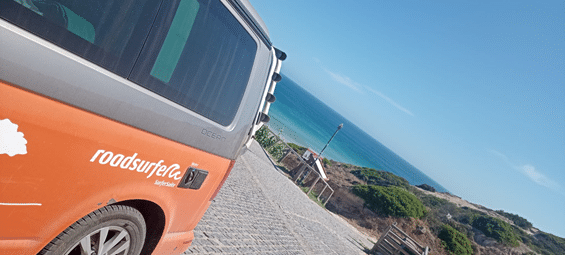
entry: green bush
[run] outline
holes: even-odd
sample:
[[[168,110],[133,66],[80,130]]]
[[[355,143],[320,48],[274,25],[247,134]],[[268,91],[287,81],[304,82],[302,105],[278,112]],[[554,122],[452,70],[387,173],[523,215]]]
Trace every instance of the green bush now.
[[[565,239],[548,233],[542,232],[538,232],[534,235],[528,234],[517,226],[511,226],[516,236],[519,237],[520,241],[532,249],[536,254],[549,255],[565,255]]]
[[[487,236],[496,239],[498,242],[515,247],[519,246],[519,237],[513,231],[513,229],[510,224],[507,223],[502,220],[488,216],[475,215],[470,218],[471,225],[481,231]]]
[[[333,164],[326,158],[323,158],[322,161],[325,165],[330,166]]]
[[[540,232],[533,236],[527,236],[530,238],[529,245],[532,249],[541,254],[558,255],[565,255],[565,239],[548,233]]]
[[[436,189],[433,187],[427,184],[423,184],[416,186],[424,190],[426,190],[432,192],[436,192]]]
[[[255,134],[255,138],[258,142],[263,148],[266,148],[272,145],[276,142],[276,140],[274,136],[269,137],[269,130],[267,126],[262,126]]]
[[[360,179],[365,181],[368,185],[389,186],[397,186],[406,188],[410,187],[408,181],[401,177],[397,176],[392,173],[384,171],[380,171],[370,168],[362,167],[362,169],[355,170],[350,172]]]
[[[269,132],[269,128],[266,126],[262,126],[255,134],[255,138],[261,146],[267,150],[271,156],[277,159],[278,159],[282,157],[284,153],[285,145],[281,143],[276,144],[277,140],[275,136],[270,136]]]
[[[426,213],[426,207],[420,202],[416,196],[401,188],[392,186],[388,187],[372,185],[356,185],[353,188],[353,193],[362,198],[370,209],[379,214],[390,216],[403,217],[407,217],[422,218]]]
[[[422,203],[426,206],[433,208],[438,208],[448,204],[449,203],[451,203],[448,200],[431,195],[423,195],[420,199]]]
[[[462,233],[452,227],[448,225],[443,225],[440,233],[438,237],[444,242],[443,244],[448,251],[452,254],[464,255],[468,255],[473,254],[473,251],[471,243],[467,237]]]
[[[514,224],[524,229],[528,229],[533,227],[532,223],[516,214],[508,213],[502,210],[497,210],[496,212],[501,215],[509,219],[514,222]]]
[[[306,152],[307,148],[305,147],[303,147],[293,143],[288,143],[288,144],[291,148],[300,155],[302,155]]]
[[[280,143],[279,144],[271,145],[271,146],[267,148],[267,150],[270,154],[270,155],[276,159],[281,159],[279,158],[283,157],[285,146],[284,144]]]

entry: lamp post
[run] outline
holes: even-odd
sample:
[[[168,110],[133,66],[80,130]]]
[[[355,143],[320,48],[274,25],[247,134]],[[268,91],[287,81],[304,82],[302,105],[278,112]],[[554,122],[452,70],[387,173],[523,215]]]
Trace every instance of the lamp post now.
[[[337,133],[343,126],[343,124],[340,124],[337,128],[337,129],[329,140],[321,151],[318,155],[314,160],[314,161],[311,166],[316,164],[316,162],[320,157],[326,148],[332,140]],[[311,170],[309,169],[303,174],[305,175],[299,175],[302,176],[301,181],[307,177],[310,173]],[[297,179],[299,179],[298,177]]]
[[[337,129],[327,143],[321,151],[317,157],[314,161],[316,164],[316,162],[320,157],[326,148],[337,133],[343,126],[343,124],[340,124],[337,128]]]

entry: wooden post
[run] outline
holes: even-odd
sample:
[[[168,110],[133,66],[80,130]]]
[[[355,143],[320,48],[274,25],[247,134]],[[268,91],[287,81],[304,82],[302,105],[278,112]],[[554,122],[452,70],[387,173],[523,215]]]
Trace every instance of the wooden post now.
[[[371,251],[373,253],[400,254],[409,255],[428,254],[430,248],[422,246],[402,230],[396,226],[396,222],[388,227],[387,231],[380,237],[378,241],[373,247]]]
[[[306,166],[306,165],[304,162],[303,165],[297,172],[299,173],[296,178],[295,181],[296,184],[298,180],[305,170]]]
[[[321,196],[328,186],[327,184],[326,184],[322,191],[320,193],[318,197],[317,196],[317,200],[321,201],[320,200],[320,198]]]
[[[277,161],[280,163],[288,156],[292,149],[288,148],[290,149]]]
[[[309,189],[307,193],[308,196],[309,194],[312,190],[316,184],[320,179],[320,177],[319,175]]]
[[[277,140],[272,144],[268,147],[272,148],[270,147],[274,147],[278,144],[276,143],[280,143],[278,142],[282,140],[277,137],[276,138]]]
[[[391,224],[388,228],[382,235],[377,242],[376,242],[371,250],[372,253],[376,254],[379,246],[381,243],[385,238],[390,231],[392,227],[392,225]]]
[[[325,206],[333,194],[334,192],[335,191],[331,189],[333,188],[330,188],[332,192],[331,193],[324,203],[323,205]]]
[[[301,179],[301,182],[306,182],[304,181],[308,180],[308,178],[312,172],[312,171],[309,169],[313,167],[311,167],[307,165],[306,168],[305,172],[307,173],[303,175],[305,176]]]

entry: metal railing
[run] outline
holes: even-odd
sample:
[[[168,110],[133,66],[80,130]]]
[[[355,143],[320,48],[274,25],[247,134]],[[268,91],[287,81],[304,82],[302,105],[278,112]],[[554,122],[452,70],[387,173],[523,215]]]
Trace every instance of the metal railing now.
[[[266,126],[268,132],[266,140],[260,143],[272,160],[279,168],[281,170],[287,173],[296,185],[303,188],[307,195],[313,193],[318,201],[320,201],[324,207],[332,196],[334,191],[327,182],[323,179],[321,174],[314,168],[297,152],[283,140]]]

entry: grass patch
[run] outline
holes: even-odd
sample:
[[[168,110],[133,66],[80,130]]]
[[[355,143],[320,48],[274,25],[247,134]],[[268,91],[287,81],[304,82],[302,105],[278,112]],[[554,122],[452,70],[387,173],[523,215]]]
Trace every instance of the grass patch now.
[[[283,171],[287,173],[291,172],[284,166],[282,165],[277,165],[278,168]]]
[[[288,143],[288,144],[291,148],[300,155],[302,155],[306,152],[307,148],[305,147],[303,147],[293,143]]]
[[[329,166],[333,166],[332,165],[331,161],[326,158],[323,158],[322,161],[325,165]]]
[[[320,206],[323,208],[325,208],[325,207],[324,203],[320,200],[318,200],[318,194],[317,194],[313,191],[311,191],[311,192],[307,194],[309,198],[315,202]],[[309,189],[309,187],[301,187],[301,190],[305,193],[307,193]]]

